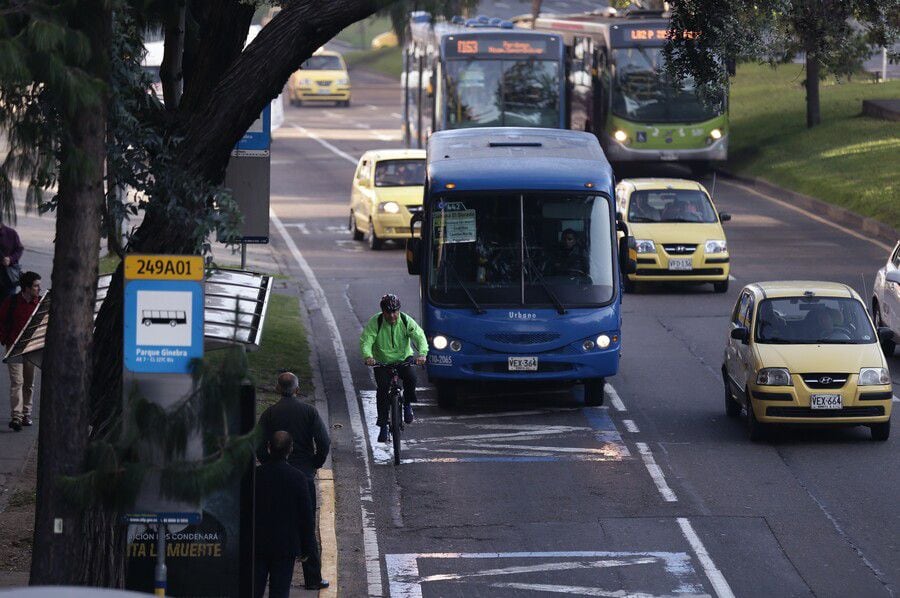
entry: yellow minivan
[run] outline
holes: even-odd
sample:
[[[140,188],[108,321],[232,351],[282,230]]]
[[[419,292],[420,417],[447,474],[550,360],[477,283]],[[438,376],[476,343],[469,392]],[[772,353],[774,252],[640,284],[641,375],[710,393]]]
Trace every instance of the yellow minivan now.
[[[718,293],[725,293],[729,287],[730,261],[725,234],[721,223],[730,220],[730,215],[718,212],[706,189],[698,182],[684,179],[636,178],[623,180],[616,186],[617,217],[625,222],[630,235],[635,238],[637,251],[637,270],[623,279],[625,291],[632,292],[637,282],[710,282]]]
[[[380,249],[385,240],[403,240],[410,236],[410,222],[413,215],[422,210],[426,162],[425,149],[368,150],[359,160],[351,191],[349,228],[355,240],[367,239],[369,247],[374,250]]]
[[[725,411],[729,417],[739,417],[743,407],[746,411],[749,436],[754,440],[762,438],[771,424],[833,424],[870,426],[873,440],[886,440],[889,436],[893,392],[888,366],[879,342],[882,336],[892,334],[888,329],[875,329],[860,296],[846,285],[826,282],[786,281],[753,283],[743,288],[733,309],[722,369],[725,392]]]
[[[289,80],[289,100],[292,105],[300,105],[304,102],[334,101],[339,106],[349,106],[351,98],[351,86],[346,64],[339,53],[320,49],[302,64],[300,69],[292,74]]]

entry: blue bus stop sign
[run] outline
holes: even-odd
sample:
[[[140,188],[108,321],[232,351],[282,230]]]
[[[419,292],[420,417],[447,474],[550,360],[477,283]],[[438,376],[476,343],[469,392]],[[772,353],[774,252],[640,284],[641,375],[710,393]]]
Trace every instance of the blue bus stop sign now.
[[[264,109],[261,115],[250,127],[244,135],[235,146],[234,150],[238,153],[242,153],[269,152],[271,143],[271,102]]]

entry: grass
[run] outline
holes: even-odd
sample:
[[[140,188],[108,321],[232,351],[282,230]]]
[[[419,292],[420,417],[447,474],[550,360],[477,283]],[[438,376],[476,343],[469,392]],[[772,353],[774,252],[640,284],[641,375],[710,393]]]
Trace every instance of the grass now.
[[[29,507],[35,504],[36,500],[36,493],[34,488],[28,489],[18,488],[13,491],[7,503],[7,509],[11,510],[20,508]]]
[[[389,31],[392,27],[390,18],[382,16],[372,16],[362,21],[356,22],[341,31],[335,38],[336,39],[352,45],[356,48],[363,49],[369,49],[372,39],[379,34]]]
[[[398,79],[402,71],[402,48],[398,47],[393,47],[374,50],[366,50],[354,52],[349,52],[343,56],[351,68],[363,68],[367,70],[373,71]]]
[[[862,99],[900,98],[900,80],[876,85],[863,75],[845,83],[823,82],[820,89],[822,124],[809,130],[805,124],[805,92],[802,86],[804,73],[801,65],[782,65],[773,70],[766,65],[740,65],[732,86],[730,107],[731,135],[729,167],[735,172],[762,178],[776,184],[846,208],[900,229],[900,127],[900,123],[861,116]]]
[[[117,254],[113,253],[101,257],[100,259],[98,271],[99,275],[112,274],[116,269],[121,261]]]

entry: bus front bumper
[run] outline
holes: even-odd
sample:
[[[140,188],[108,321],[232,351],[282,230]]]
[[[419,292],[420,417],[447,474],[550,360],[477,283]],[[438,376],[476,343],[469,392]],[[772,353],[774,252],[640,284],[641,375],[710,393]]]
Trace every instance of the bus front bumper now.
[[[723,161],[727,160],[728,137],[725,136],[704,148],[690,149],[638,149],[632,146],[627,146],[609,136],[606,141],[605,150],[607,159],[612,162],[644,161],[649,162],[671,161],[684,162],[700,162]]]
[[[430,380],[523,382],[539,382],[550,381],[575,382],[615,375],[618,370],[620,350],[617,345],[606,350],[597,350],[580,355],[566,352],[548,352],[529,354],[504,354],[500,353],[468,354],[461,352],[431,350],[428,355],[427,370]],[[537,369],[517,370],[511,368],[525,366]],[[513,359],[518,363],[513,366]]]

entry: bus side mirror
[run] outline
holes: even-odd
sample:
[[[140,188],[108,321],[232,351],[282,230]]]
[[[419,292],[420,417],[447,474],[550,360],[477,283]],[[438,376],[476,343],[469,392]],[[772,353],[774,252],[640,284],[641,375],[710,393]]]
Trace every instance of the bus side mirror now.
[[[419,275],[421,271],[420,267],[421,249],[422,239],[420,238],[410,237],[406,242],[406,254],[407,270],[410,275]]]
[[[637,257],[635,237],[628,235],[623,237],[619,241],[619,250],[620,268],[623,274],[635,274],[637,267]]]

